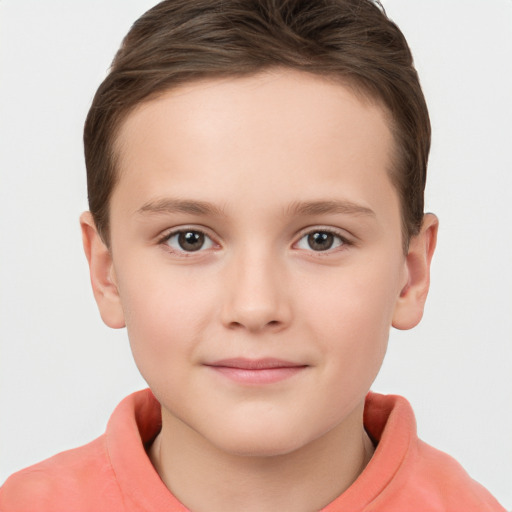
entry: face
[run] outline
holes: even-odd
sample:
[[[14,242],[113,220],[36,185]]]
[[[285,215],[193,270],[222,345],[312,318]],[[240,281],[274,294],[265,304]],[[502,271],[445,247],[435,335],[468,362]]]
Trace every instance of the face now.
[[[364,398],[382,363],[395,310],[408,280],[407,260],[402,251],[399,198],[388,177],[394,143],[381,107],[362,100],[341,84],[289,70],[236,79],[214,80],[186,85],[138,107],[123,123],[117,143],[120,178],[111,201],[112,280],[118,294],[119,315],[126,324],[137,366],[162,405],[164,419],[200,434],[208,443],[228,452],[242,454],[280,454],[293,451],[345,425],[356,411],[359,415]]]

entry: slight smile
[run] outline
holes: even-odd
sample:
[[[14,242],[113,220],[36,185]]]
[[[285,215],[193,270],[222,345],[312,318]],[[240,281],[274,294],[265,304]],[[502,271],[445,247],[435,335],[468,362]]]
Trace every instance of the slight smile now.
[[[221,375],[241,384],[248,384],[256,385],[276,383],[291,377],[306,369],[308,365],[272,358],[255,359],[237,358],[219,360],[205,365]]]

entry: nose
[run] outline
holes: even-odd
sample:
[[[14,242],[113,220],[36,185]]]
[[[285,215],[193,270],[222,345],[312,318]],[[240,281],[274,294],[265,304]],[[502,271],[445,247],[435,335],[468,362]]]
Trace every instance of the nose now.
[[[286,273],[276,259],[270,255],[260,254],[251,254],[250,250],[233,257],[226,275],[224,300],[222,306],[222,324],[229,329],[244,329],[253,333],[264,331],[278,332],[286,328],[291,320],[292,312],[287,283]]]

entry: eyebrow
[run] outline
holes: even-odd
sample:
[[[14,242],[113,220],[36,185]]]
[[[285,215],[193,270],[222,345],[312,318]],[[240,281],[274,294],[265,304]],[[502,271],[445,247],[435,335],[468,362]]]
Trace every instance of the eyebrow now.
[[[173,198],[164,198],[147,202],[137,210],[137,213],[142,214],[178,213],[182,213],[196,215],[224,215],[224,212],[216,206],[210,203],[202,201],[175,199]]]
[[[286,209],[286,215],[291,216],[307,216],[333,214],[343,214],[371,216],[375,217],[375,212],[369,208],[349,201],[339,200],[321,200],[313,201],[294,202]],[[163,198],[149,201],[136,211],[140,214],[151,214],[182,213],[194,215],[212,215],[221,216],[225,215],[224,211],[212,203],[201,201],[172,198]]]
[[[323,201],[315,201],[295,202],[291,204],[287,211],[288,215],[320,215],[342,213],[340,214],[362,215],[375,217],[375,212],[369,208],[349,201],[331,200],[325,200]]]

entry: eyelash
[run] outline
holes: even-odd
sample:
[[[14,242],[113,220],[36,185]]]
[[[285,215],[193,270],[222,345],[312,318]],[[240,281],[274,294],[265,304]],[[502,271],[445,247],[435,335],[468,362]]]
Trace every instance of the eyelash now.
[[[326,234],[331,236],[338,240],[338,245],[335,247],[328,247],[327,249],[315,251],[310,246],[309,249],[303,249],[301,250],[309,251],[315,254],[322,255],[332,254],[333,252],[337,252],[354,244],[345,236],[337,230],[330,228],[317,227],[312,229],[308,229],[302,232],[300,237],[297,242],[295,242],[294,246],[298,245],[302,240],[312,235],[321,234]],[[309,244],[307,240],[308,246]]]
[[[204,243],[199,249],[195,250],[187,251],[182,248],[180,249],[176,249],[169,245],[169,241],[174,237],[186,234],[193,233],[203,237],[205,241],[208,241],[209,245],[206,250],[218,245],[209,234],[205,232],[205,230],[198,228],[191,227],[189,228],[185,228],[177,229],[167,233],[161,238],[158,240],[158,244],[166,247],[169,252],[180,257],[190,257],[197,253],[204,252]]]
[[[158,244],[166,247],[167,250],[180,257],[190,257],[197,253],[201,253],[214,247],[219,246],[210,235],[206,233],[203,229],[190,227],[192,228],[185,228],[177,229],[167,233],[158,240]],[[339,251],[354,244],[339,232],[336,229],[319,227],[303,231],[298,239],[293,245],[294,248],[303,240],[313,235],[322,234],[326,234],[333,237],[337,242],[333,240],[333,244],[338,244],[333,248],[331,246],[324,250],[319,250],[315,251],[310,245],[310,240],[306,241],[310,248],[303,248],[297,247],[298,249],[321,255],[331,254]],[[196,250],[187,251],[182,247],[179,249],[170,246],[169,241],[174,237],[192,233],[201,237],[209,244],[205,249],[204,244]],[[181,245],[180,241],[176,242]]]

